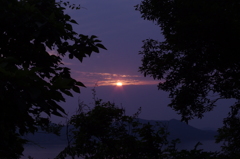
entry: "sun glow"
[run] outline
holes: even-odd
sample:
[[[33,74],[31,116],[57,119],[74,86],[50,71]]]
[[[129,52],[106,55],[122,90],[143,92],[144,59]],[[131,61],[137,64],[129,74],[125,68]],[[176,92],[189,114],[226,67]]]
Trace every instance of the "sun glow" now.
[[[122,86],[122,83],[121,82],[117,82],[116,85],[118,86]]]

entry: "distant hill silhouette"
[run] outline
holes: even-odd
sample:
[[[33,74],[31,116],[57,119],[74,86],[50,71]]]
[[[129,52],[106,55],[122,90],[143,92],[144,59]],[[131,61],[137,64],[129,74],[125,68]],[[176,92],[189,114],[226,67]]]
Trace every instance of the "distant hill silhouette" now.
[[[182,141],[180,142],[197,141],[210,140],[214,140],[214,136],[217,135],[217,131],[200,130],[178,120],[174,119],[167,121],[163,121],[149,120],[139,119],[140,122],[153,124],[156,122],[160,122],[163,124],[167,125],[167,129],[170,133],[169,138],[169,140],[178,138]],[[64,128],[61,131],[61,136],[58,136],[53,134],[41,133],[39,132],[34,135],[29,135],[25,138],[33,142],[31,143],[36,143],[40,145],[50,145],[50,144],[54,145],[63,144],[67,144],[66,135],[66,127],[62,127]]]
[[[148,123],[153,124],[156,122],[160,122],[167,125],[167,130],[170,132],[169,139],[174,139],[179,138],[182,142],[189,141],[195,141],[210,140],[214,140],[214,136],[217,135],[217,131],[208,130],[204,130],[198,129],[194,127],[180,121],[175,119],[172,119],[168,121],[166,119],[166,121],[148,120],[140,119],[141,122],[144,123],[150,122]]]

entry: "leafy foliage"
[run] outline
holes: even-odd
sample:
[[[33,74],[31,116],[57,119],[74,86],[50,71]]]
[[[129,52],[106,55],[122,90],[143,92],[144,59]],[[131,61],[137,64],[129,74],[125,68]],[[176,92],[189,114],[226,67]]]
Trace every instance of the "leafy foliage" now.
[[[0,135],[3,139],[0,145],[1,151],[10,146],[6,145],[10,139],[29,132],[34,133],[38,126],[43,127],[49,126],[49,118],[44,118],[40,115],[44,113],[49,116],[54,115],[61,116],[65,114],[63,108],[56,102],[65,101],[63,94],[72,96],[71,91],[80,92],[79,86],[84,87],[83,83],[77,81],[70,76],[70,69],[62,64],[62,57],[69,55],[69,59],[76,58],[81,62],[86,55],[90,56],[92,52],[99,52],[99,48],[106,49],[95,36],[86,36],[75,32],[72,28],[72,24],[78,23],[63,11],[68,7],[79,9],[80,6],[72,5],[68,2],[57,2],[53,0],[2,0],[0,8],[0,17],[1,21],[0,34],[0,100],[1,107],[0,116]],[[9,150],[7,151],[20,153],[21,145],[18,150]],[[2,132],[11,135],[10,137],[3,136]]]
[[[151,125],[147,124],[141,128],[135,116],[131,117],[125,115],[125,112],[123,108],[119,108],[113,103],[107,102],[103,102],[100,100],[96,100],[95,107],[85,112],[81,104],[79,113],[71,118],[69,123],[75,127],[71,130],[74,140],[68,146],[65,150],[61,152],[58,158],[64,158],[68,155],[75,156],[92,159],[109,158],[143,158],[149,151],[153,152],[152,147],[156,146],[156,149],[160,147],[158,146],[154,144],[161,140],[161,146],[166,144],[166,139],[167,133],[162,129],[157,132],[153,132]],[[146,150],[142,148],[149,146]],[[147,138],[151,138],[153,140],[147,140]],[[159,153],[156,152],[154,155]]]
[[[144,40],[143,50],[139,53],[143,56],[142,61],[142,65],[139,70],[146,76],[148,75],[161,81],[158,86],[159,89],[169,92],[169,96],[173,99],[169,105],[182,116],[182,120],[186,122],[195,117],[202,118],[205,112],[211,111],[216,106],[216,102],[220,99],[235,99],[239,104],[240,94],[240,50],[239,46],[240,40],[240,5],[239,1],[220,0],[214,0],[210,1],[206,0],[145,0],[135,7],[141,13],[143,18],[154,22],[160,27],[165,40],[161,42],[151,39]],[[221,131],[222,132],[229,128],[228,131],[239,130],[239,124],[233,124],[233,120],[239,120],[239,116],[233,115],[233,118],[229,117],[224,121],[226,125]],[[233,140],[238,141],[239,133],[236,136],[231,133],[226,135],[230,137],[227,139],[231,144]],[[232,106],[236,113],[239,109],[238,104]]]
[[[224,142],[223,146],[222,147],[226,154],[232,158],[236,157],[236,155],[239,159],[240,155],[240,137],[239,135],[240,131],[239,127],[238,127],[240,123],[239,110],[239,105],[237,102],[236,106],[232,106],[231,108],[231,112],[229,112],[229,116],[223,120],[223,122],[224,126],[218,130],[219,134],[216,141],[219,142]]]
[[[212,110],[213,106],[216,101],[208,96],[214,94],[222,98],[232,98],[239,99],[239,68],[240,66],[239,61],[240,57],[239,54],[240,48],[238,47],[240,31],[240,14],[238,1],[230,1],[224,0],[220,2],[203,0],[199,1],[183,0],[175,0],[171,1],[165,0],[146,0],[136,7],[142,14],[142,18],[156,22],[161,28],[166,41],[160,42],[150,39],[144,41],[143,51],[139,53],[143,55],[140,71],[145,75],[149,75],[157,79],[162,80],[158,87],[163,90],[170,92],[170,97],[173,98],[171,105],[176,111],[180,112],[184,121],[191,119],[196,116],[201,118],[203,113]]]
[[[96,100],[96,104],[94,108],[90,109],[88,106],[81,104],[77,115],[72,116],[69,122],[71,128],[68,133],[69,141],[68,146],[55,158],[62,159],[71,156],[72,158],[79,157],[87,159],[103,159],[107,158],[126,159],[132,158],[143,159],[157,159],[161,158],[168,159],[173,159],[177,158],[181,159],[192,158],[212,158],[217,157],[218,153],[206,152],[202,150],[197,150],[197,146],[192,150],[182,150],[180,151],[176,149],[176,144],[180,141],[177,139],[169,142],[168,139],[167,125],[160,123],[153,125],[149,123],[141,123],[137,118],[140,111],[132,116],[125,115],[125,110],[116,106],[114,103],[107,102],[103,102],[100,100]]]

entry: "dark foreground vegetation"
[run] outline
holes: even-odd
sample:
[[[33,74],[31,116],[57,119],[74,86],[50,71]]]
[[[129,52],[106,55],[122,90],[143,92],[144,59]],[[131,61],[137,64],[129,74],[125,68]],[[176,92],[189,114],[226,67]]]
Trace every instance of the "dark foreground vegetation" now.
[[[199,155],[203,150],[201,144],[196,141],[213,140],[216,133],[215,131],[206,131],[200,130],[174,119],[169,121],[156,121],[139,119],[138,116],[141,110],[132,116],[127,116],[124,109],[115,105],[114,103],[107,102],[103,102],[100,100],[96,100],[94,107],[83,104],[84,103],[79,104],[79,110],[76,115],[72,116],[70,120],[63,126],[59,137],[50,134],[38,133],[33,136],[27,136],[27,139],[34,143],[38,143],[42,146],[56,145],[65,145],[66,147],[58,156],[57,158],[73,157],[88,158],[154,158],[155,155],[157,158],[168,157],[174,157],[178,156],[187,157],[180,153],[191,150],[188,149],[184,150],[180,147],[180,143],[184,143],[192,141],[197,145],[194,151],[194,144],[191,149]],[[176,152],[175,156],[170,154],[170,150]]]
[[[74,128],[69,137],[68,146],[61,152],[57,158],[63,158],[67,156],[82,156],[87,159],[119,158],[123,159],[128,158],[148,159],[167,158],[201,158],[240,158],[240,122],[239,118],[240,98],[240,46],[240,4],[238,0],[144,0],[134,8],[139,11],[144,19],[152,21],[158,25],[166,40],[161,42],[151,39],[146,39],[140,53],[143,57],[140,70],[145,76],[149,75],[158,80],[165,81],[158,84],[159,89],[169,92],[169,96],[172,100],[169,106],[182,115],[182,121],[187,122],[194,118],[202,118],[205,112],[212,111],[219,99],[235,99],[236,103],[230,106],[230,113],[223,121],[224,126],[218,130],[219,134],[216,139],[217,142],[224,142],[221,152],[206,152],[196,147],[191,150],[178,150],[175,146],[179,140],[168,141],[168,133],[162,123],[151,124],[138,122],[137,117],[138,113],[133,116],[126,116],[122,108],[116,107],[114,103],[106,102],[95,99],[95,108],[87,110],[79,109],[78,113],[70,118],[69,122]],[[20,158],[24,149],[23,145],[28,142],[23,136],[30,133],[35,133],[40,129],[46,132],[59,134],[59,127],[51,123],[50,118],[53,114],[61,117],[66,115],[64,109],[57,103],[66,101],[63,95],[73,96],[71,91],[81,93],[79,88],[85,85],[71,77],[70,68],[64,66],[62,59],[67,56],[71,59],[75,58],[82,62],[83,58],[90,55],[94,52],[99,53],[100,49],[106,49],[95,35],[89,36],[76,33],[71,26],[78,23],[64,12],[66,8],[79,9],[82,7],[68,2],[50,0],[1,0],[0,11],[0,104],[1,108],[0,115],[0,158],[7,159],[13,159]]]

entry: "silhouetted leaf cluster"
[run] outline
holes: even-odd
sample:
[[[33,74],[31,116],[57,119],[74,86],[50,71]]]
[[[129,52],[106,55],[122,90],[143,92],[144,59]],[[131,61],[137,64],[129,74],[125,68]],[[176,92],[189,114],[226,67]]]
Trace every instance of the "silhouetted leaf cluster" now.
[[[142,56],[142,66],[138,70],[146,76],[148,75],[160,81],[158,88],[165,91],[169,92],[169,97],[173,99],[169,105],[182,116],[182,121],[187,122],[195,117],[200,118],[207,112],[212,111],[219,99],[235,99],[237,103],[231,106],[233,111],[230,114],[224,121],[224,127],[220,129],[221,137],[218,139],[226,142],[234,154],[239,153],[239,144],[236,143],[239,141],[239,118],[240,84],[240,49],[239,45],[240,41],[240,3],[236,0],[150,0],[145,0],[135,7],[142,14],[142,18],[152,21],[159,26],[164,36],[164,40],[160,42],[156,40],[150,39],[144,40],[144,44],[140,53]],[[225,139],[222,138],[224,135]]]
[[[83,83],[76,80],[71,77],[69,68],[64,66],[62,60],[64,56],[69,55],[70,60],[74,57],[81,61],[88,55],[90,56],[92,52],[99,52],[99,48],[106,49],[95,36],[89,37],[75,32],[72,28],[72,24],[76,24],[76,21],[72,19],[69,15],[65,13],[65,7],[69,6],[70,8],[79,9],[79,6],[73,5],[68,2],[57,2],[54,0],[1,0],[0,13],[1,26],[0,27],[0,103],[1,107],[0,116],[0,157],[15,158],[21,153],[23,149],[20,143],[23,143],[19,137],[27,133],[32,133],[36,132],[38,127],[47,127],[49,123],[49,119],[42,116],[43,112],[49,116],[53,115],[62,116],[66,113],[63,108],[57,103],[65,100],[62,94],[72,96],[72,91],[79,93],[80,91],[79,86],[84,87]],[[11,152],[9,156],[5,156],[3,152]],[[16,145],[10,140],[15,140]]]
[[[77,115],[72,116],[68,124],[74,127],[68,130],[69,140],[69,145],[62,151],[59,154],[56,158],[59,159],[63,159],[67,157],[73,157],[71,158],[80,157],[86,159],[104,159],[108,158],[121,159],[158,159],[162,158],[167,159],[176,159],[197,158],[201,159],[206,158],[213,158],[218,156],[218,153],[212,152],[207,152],[197,148],[199,143],[191,150],[176,150],[176,144],[180,142],[178,139],[170,141],[168,139],[167,125],[157,122],[153,125],[149,123],[141,123],[138,118],[140,111],[132,116],[127,116],[124,109],[117,106],[113,103],[109,102],[103,102],[100,100],[96,100],[96,105],[91,109],[82,109],[83,104],[80,105],[81,108]]]

